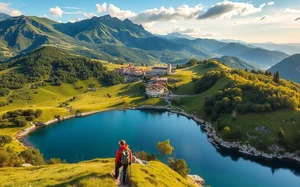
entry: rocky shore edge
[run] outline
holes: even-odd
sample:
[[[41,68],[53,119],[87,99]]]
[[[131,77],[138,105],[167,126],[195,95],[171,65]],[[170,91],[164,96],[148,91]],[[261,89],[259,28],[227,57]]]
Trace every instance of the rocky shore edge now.
[[[148,105],[150,106],[144,106],[136,107],[136,109],[141,110],[162,110],[169,111],[169,112],[181,115],[193,120],[198,124],[199,124],[204,131],[207,135],[208,137],[208,141],[214,145],[217,149],[223,148],[224,149],[233,150],[238,152],[246,156],[247,156],[260,159],[269,160],[277,160],[288,161],[298,163],[300,163],[300,157],[295,153],[286,153],[282,154],[276,153],[268,154],[264,152],[258,150],[254,147],[253,147],[248,144],[244,144],[240,142],[227,142],[217,136],[216,132],[213,127],[211,123],[205,121],[193,115],[187,113],[183,111],[177,111],[170,107],[156,106],[152,106]]]
[[[295,153],[287,153],[281,154],[277,153],[269,154],[259,151],[254,147],[253,147],[248,144],[244,144],[240,142],[227,142],[217,136],[216,132],[213,127],[211,123],[205,121],[191,114],[189,114],[183,111],[178,111],[171,107],[167,106],[162,106],[142,105],[144,106],[132,107],[126,107],[121,109],[119,108],[113,108],[101,110],[82,113],[75,114],[59,118],[60,119],[53,119],[48,121],[44,123],[40,122],[35,122],[32,126],[25,129],[17,133],[14,137],[19,142],[24,146],[19,140],[26,136],[30,133],[43,126],[47,126],[58,122],[77,117],[83,117],[91,115],[102,112],[117,110],[153,110],[168,111],[175,114],[181,115],[193,120],[198,124],[199,124],[204,131],[208,137],[208,141],[214,145],[218,149],[222,148],[236,151],[246,156],[260,159],[271,160],[276,160],[289,161],[293,162],[300,163],[300,157]]]

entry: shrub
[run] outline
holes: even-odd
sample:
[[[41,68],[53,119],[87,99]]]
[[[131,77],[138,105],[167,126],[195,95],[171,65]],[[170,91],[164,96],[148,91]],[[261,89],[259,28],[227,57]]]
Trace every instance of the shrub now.
[[[158,160],[157,155],[156,155],[142,151],[140,152],[135,152],[134,155],[138,158],[142,160],[150,161],[157,160]]]
[[[12,139],[12,137],[7,135],[0,135],[0,147],[2,147],[7,144],[10,143],[11,143]]]
[[[24,117],[23,116],[20,116],[16,117],[13,121],[13,123],[15,126],[24,127],[27,125],[28,125],[28,123]]]
[[[59,159],[61,158],[51,158],[48,162],[49,166],[50,165],[58,164],[65,163],[67,162],[64,160]]]
[[[43,115],[43,110],[39,109],[37,109],[34,114],[35,117],[37,118],[41,117],[42,113]]]
[[[285,133],[283,129],[281,127],[277,133],[277,135],[278,139],[283,140],[285,135]]]
[[[186,178],[188,173],[189,173],[190,170],[187,165],[184,159],[177,159],[175,160],[174,158],[170,157],[169,160],[169,167],[178,173],[183,177]]]
[[[29,147],[29,148],[21,152],[19,156],[23,159],[24,159],[25,163],[28,163],[34,165],[41,165],[45,164],[45,161],[42,154],[41,154],[39,150],[31,147]]]
[[[0,167],[16,167],[21,166],[21,165],[23,162],[22,158],[19,157],[17,153],[12,150],[14,149],[9,148],[5,150],[1,150],[0,148]]]

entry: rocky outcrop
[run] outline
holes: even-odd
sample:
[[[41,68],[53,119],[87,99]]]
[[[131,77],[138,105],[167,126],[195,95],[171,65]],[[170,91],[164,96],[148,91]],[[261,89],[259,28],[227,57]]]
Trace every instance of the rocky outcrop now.
[[[143,165],[147,165],[150,163],[147,161],[139,159],[134,156],[132,158],[132,163],[137,163]]]
[[[201,185],[201,186],[205,184],[205,183],[204,179],[197,175],[188,175],[189,178],[197,184]]]

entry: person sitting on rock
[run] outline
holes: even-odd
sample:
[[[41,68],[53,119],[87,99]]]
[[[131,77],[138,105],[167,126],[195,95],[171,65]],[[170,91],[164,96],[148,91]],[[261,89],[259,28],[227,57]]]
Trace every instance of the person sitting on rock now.
[[[115,162],[115,172],[114,177],[117,181],[117,179],[119,175],[119,170],[123,165],[123,183],[124,185],[127,181],[126,182],[127,175],[127,171],[128,165],[131,165],[132,161],[132,153],[130,149],[128,144],[126,144],[125,140],[118,141],[120,146],[118,150],[117,150]]]

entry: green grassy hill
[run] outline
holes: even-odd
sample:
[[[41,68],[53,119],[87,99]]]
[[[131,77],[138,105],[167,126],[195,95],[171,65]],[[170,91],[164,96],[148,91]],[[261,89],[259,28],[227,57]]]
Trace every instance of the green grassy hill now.
[[[117,185],[110,173],[114,170],[114,159],[96,159],[94,160],[81,162],[76,164],[62,164],[21,168],[0,168],[0,182],[1,186],[49,186],[62,187],[66,186],[73,187],[112,187]],[[132,164],[132,175],[131,180],[132,186],[176,186],[181,187],[194,186],[189,182],[177,173],[161,162],[152,161],[147,165]]]

